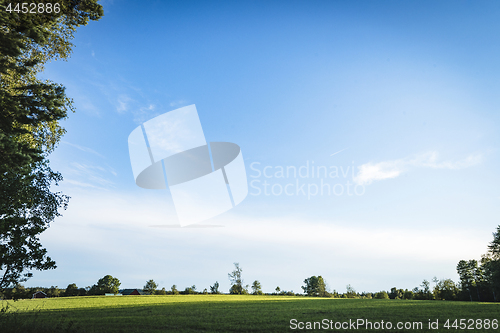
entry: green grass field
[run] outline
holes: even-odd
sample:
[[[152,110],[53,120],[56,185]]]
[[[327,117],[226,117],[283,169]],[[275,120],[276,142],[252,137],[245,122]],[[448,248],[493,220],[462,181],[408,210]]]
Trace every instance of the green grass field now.
[[[0,314],[0,332],[175,332],[283,332],[300,331],[299,322],[328,322],[328,330],[316,327],[318,331],[353,332],[352,326],[341,328],[342,323],[362,319],[372,322],[372,330],[360,325],[356,331],[397,332],[454,332],[458,331],[499,332],[500,328],[491,325],[486,329],[483,320],[481,326],[476,319],[500,320],[500,304],[488,303],[359,299],[346,299],[264,296],[206,295],[181,295],[169,296],[73,297],[14,301],[2,301],[3,309],[9,303],[8,311]],[[415,329],[396,329],[397,322],[421,322],[423,327],[414,326]],[[455,319],[466,319],[465,324],[467,329],[462,330],[451,327]],[[439,329],[429,329],[429,319],[433,322],[439,320]],[[296,319],[296,329],[291,329],[290,319]],[[449,329],[443,327],[447,319],[451,319]],[[387,321],[393,325],[392,329],[387,329]]]

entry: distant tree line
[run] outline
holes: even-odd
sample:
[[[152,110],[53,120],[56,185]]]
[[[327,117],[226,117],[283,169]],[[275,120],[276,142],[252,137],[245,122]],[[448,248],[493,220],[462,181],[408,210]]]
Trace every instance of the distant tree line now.
[[[312,276],[304,280],[303,294],[282,290],[278,285],[272,293],[263,293],[261,283],[256,279],[251,286],[245,285],[242,276],[243,271],[238,262],[234,264],[234,270],[227,275],[231,284],[228,294],[243,295],[270,295],[348,298],[423,300],[451,300],[474,301],[499,301],[500,296],[500,224],[493,234],[493,241],[489,244],[487,253],[481,256],[481,260],[460,260],[456,267],[460,280],[457,284],[449,278],[440,280],[435,277],[432,279],[433,285],[427,280],[423,280],[421,285],[410,290],[393,287],[390,291],[368,292],[358,293],[351,285],[347,285],[345,293],[339,293],[335,290],[329,292],[323,276]],[[118,294],[121,283],[118,279],[110,275],[106,275],[91,286],[84,288],[78,288],[75,283],[70,284],[64,289],[59,289],[56,285],[49,288],[26,288],[18,283],[12,288],[6,288],[0,298],[7,299],[31,298],[36,291],[42,291],[49,297],[102,295],[107,294]],[[158,284],[152,279],[147,281],[142,290],[146,295],[183,295],[206,294],[222,294],[218,280],[211,286],[200,291],[193,285],[182,290],[177,290],[177,285],[173,285],[168,291],[164,288],[158,289]]]
[[[21,299],[32,298],[33,294],[39,291],[44,292],[49,297],[91,296],[94,295],[103,295],[107,293],[111,293],[116,294],[120,285],[120,281],[110,275],[106,275],[95,284],[84,288],[78,288],[76,284],[74,283],[69,284],[65,289],[58,288],[57,286],[52,286],[49,288],[40,287],[26,288],[22,285],[18,283],[12,288],[5,288],[3,294],[0,294],[0,298],[7,299]]]
[[[440,280],[435,277],[431,281],[435,283],[432,289],[430,281],[424,280],[420,286],[410,290],[397,289],[396,287],[391,288],[390,292],[383,291],[375,293],[356,293],[350,285],[347,286],[347,292],[343,294],[338,294],[335,290],[330,294],[326,289],[326,284],[321,276],[313,276],[305,280],[303,288],[306,295],[310,296],[352,298],[402,299],[415,300],[450,300],[473,301],[493,301],[495,302],[500,300],[500,224],[493,234],[493,241],[489,243],[487,253],[482,255],[480,261],[474,260],[460,260],[456,267],[460,281],[456,283],[450,279],[444,279]]]

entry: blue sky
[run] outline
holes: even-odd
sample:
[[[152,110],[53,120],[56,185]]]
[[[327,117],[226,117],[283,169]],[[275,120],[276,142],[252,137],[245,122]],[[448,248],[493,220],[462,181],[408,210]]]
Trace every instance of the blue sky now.
[[[72,197],[69,207],[40,238],[59,267],[55,271],[37,272],[27,285],[90,286],[107,273],[120,278],[123,287],[141,287],[151,278],[168,289],[175,284],[181,289],[195,284],[200,291],[218,281],[225,292],[230,288],[227,275],[239,261],[246,284],[258,279],[267,293],[277,286],[300,293],[304,278],[322,274],[331,289],[343,292],[349,283],[358,291],[380,291],[394,287],[411,289],[434,277],[458,279],[454,268],[460,259],[479,259],[499,222],[499,101],[500,76],[499,3],[492,1],[257,1],[229,2],[116,1],[103,1],[105,17],[77,30],[73,55],[68,62],[49,63],[43,76],[66,86],[78,110],[63,123],[68,132],[51,158],[52,168],[61,172],[65,179],[59,188]],[[206,222],[223,228],[159,228],[150,226],[177,223],[169,191],[139,189],[135,184],[126,141],[133,128],[158,115],[190,104],[196,105],[207,141],[230,141],[240,145],[248,175],[249,195],[239,206]],[[339,171],[338,177],[279,177],[280,167],[311,169],[313,165]],[[325,183],[338,192],[311,195]],[[289,184],[293,195],[277,194]]]

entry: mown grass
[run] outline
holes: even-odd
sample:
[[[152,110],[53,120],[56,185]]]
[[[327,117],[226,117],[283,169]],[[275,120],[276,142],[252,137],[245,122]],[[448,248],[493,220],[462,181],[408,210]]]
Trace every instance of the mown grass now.
[[[169,296],[75,297],[12,301],[8,302],[11,306],[7,312],[0,316],[0,332],[15,332],[15,326],[4,325],[8,320],[22,323],[31,321],[33,326],[53,327],[55,332],[283,332],[298,331],[290,329],[290,320],[294,318],[303,322],[321,321],[325,319],[341,322],[360,319],[380,322],[381,320],[393,322],[419,321],[423,323],[423,329],[418,332],[458,331],[454,329],[442,329],[446,319],[500,319],[500,304],[461,302],[351,299],[312,298],[302,297],[215,295],[180,295]],[[439,330],[428,329],[428,319],[432,321],[439,320]],[[475,332],[498,332],[500,329],[484,329],[474,329]],[[361,327],[359,331],[388,331],[386,330],[367,330]],[[334,329],[330,331],[352,331]]]

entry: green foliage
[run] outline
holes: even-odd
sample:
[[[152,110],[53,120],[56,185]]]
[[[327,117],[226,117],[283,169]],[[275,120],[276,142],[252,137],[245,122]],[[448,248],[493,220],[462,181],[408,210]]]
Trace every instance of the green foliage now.
[[[57,122],[66,117],[67,111],[72,110],[71,100],[66,97],[63,86],[51,82],[38,80],[36,75],[43,71],[46,62],[61,58],[66,60],[71,52],[73,33],[78,26],[87,24],[88,20],[98,20],[103,14],[102,6],[95,0],[66,0],[57,2],[61,4],[61,11],[36,15],[30,13],[14,12],[9,13],[5,9],[7,2],[0,3],[0,108],[2,112],[0,119],[0,151],[4,158],[4,163],[11,166],[28,165],[40,160],[42,152],[51,152],[64,132]],[[36,0],[30,3],[46,3],[47,1]]]
[[[419,289],[418,287],[414,289],[414,299],[423,300],[432,300],[433,296],[430,289],[430,283],[428,280],[424,279],[421,285],[422,289]]]
[[[102,278],[98,280],[97,284],[93,285],[90,289],[88,293],[88,294],[93,295],[103,295],[107,293],[117,294],[119,290],[119,286],[121,285],[119,279],[115,278],[110,275],[107,275]]]
[[[403,299],[410,300],[412,300],[414,298],[414,294],[413,291],[406,289],[405,290],[403,295]]]
[[[236,285],[232,285],[229,291],[230,294],[237,295],[247,295],[249,294],[248,289],[248,285],[245,287],[241,286],[234,284]]]
[[[483,257],[481,261],[482,266],[484,275],[484,280],[483,285],[487,290],[488,296],[492,296],[494,302],[500,300],[500,232],[500,224],[496,230],[493,234],[493,239],[488,246],[488,251]]]
[[[210,292],[213,294],[220,294],[219,287],[219,283],[216,281],[213,286],[210,286]]]
[[[282,290],[279,286],[275,288],[275,293],[271,294],[273,295],[286,296],[299,296],[295,294],[291,291]]]
[[[358,295],[354,288],[350,285],[350,284],[346,286],[346,297],[349,298],[354,298],[358,297]]]
[[[0,297],[0,299],[12,300],[27,299],[31,299],[34,293],[41,291],[45,293],[49,297],[74,296],[82,296],[86,294],[85,289],[76,289],[76,294],[72,294],[70,295],[66,294],[66,290],[58,288],[57,286],[53,286],[49,288],[39,287],[26,288],[22,285],[18,283],[14,287],[10,288],[5,288],[3,292],[3,297]]]
[[[459,297],[464,300],[476,301],[498,301],[500,292],[500,224],[493,234],[493,239],[488,246],[488,250],[486,254],[482,255],[480,263],[475,260],[460,260],[457,266],[457,272],[460,278],[460,283],[461,289]]]
[[[459,295],[459,289],[451,279],[445,279],[437,282],[434,288],[434,292],[433,292],[435,300],[457,300]]]
[[[33,275],[29,272],[23,274],[24,271],[33,269],[42,270],[52,269],[56,267],[55,262],[47,254],[46,249],[42,248],[38,235],[49,227],[49,223],[56,217],[60,215],[58,211],[60,207],[67,208],[68,197],[60,194],[50,192],[51,183],[56,183],[62,179],[60,174],[52,172],[45,161],[37,162],[37,168],[32,170],[30,166],[21,166],[4,172],[2,181],[0,185],[0,274],[0,291],[16,283],[25,281]]]
[[[402,289],[397,289],[396,287],[392,287],[390,292],[389,294],[389,298],[392,299],[403,299],[404,295],[404,290]]]
[[[376,299],[389,299],[389,296],[387,292],[385,291],[380,291],[382,292],[378,292],[374,294],[373,298]]]
[[[178,292],[177,287],[174,283],[174,285],[172,285],[171,290],[171,294],[175,295],[179,295],[179,290]]]
[[[61,290],[56,286],[51,286],[47,291],[46,293],[48,297],[59,297],[61,294]]]
[[[367,299],[371,299],[373,298],[373,294],[369,292],[367,293],[364,292],[360,294],[360,298]],[[334,297],[334,295],[331,296]]]
[[[22,285],[18,283],[12,288],[4,290],[6,300],[7,299],[12,299],[16,300],[21,299],[26,299],[31,298],[32,292],[31,290],[26,288]]]
[[[306,295],[311,296],[329,297],[330,296],[328,292],[326,290],[326,284],[324,280],[321,276],[311,276],[311,277],[304,280],[305,285],[301,287]]]
[[[493,301],[497,301],[500,299],[499,294],[500,296],[500,260],[494,260],[486,256],[481,259],[481,264],[484,269],[484,285],[487,290],[489,296],[491,296]]]
[[[474,261],[470,261],[460,260],[456,268],[459,276],[463,295],[467,294],[472,302],[472,291],[475,285],[473,269],[474,265]]]
[[[148,281],[147,281],[145,286],[143,287],[143,291],[151,295],[154,295],[156,292],[156,288],[157,290],[158,286],[154,280],[152,279]]]
[[[86,290],[83,288],[78,288],[76,284],[72,283],[67,286],[64,292],[61,296],[85,296],[86,294]]]
[[[262,289],[261,283],[257,280],[255,280],[252,284],[252,294],[257,295],[261,295],[263,294]]]
[[[69,197],[50,191],[50,187],[63,179],[60,174],[51,170],[48,164],[47,155],[55,148],[65,130],[59,125],[59,121],[67,116],[68,111],[73,111],[71,100],[66,96],[64,87],[50,81],[39,80],[36,75],[43,71],[44,65],[49,60],[68,57],[72,46],[70,41],[77,26],[86,24],[89,19],[98,20],[103,14],[102,7],[94,0],[66,0],[57,2],[61,4],[61,11],[36,15],[28,13],[6,12],[7,1],[0,2],[0,156],[0,173],[2,181],[0,183],[0,292],[32,276],[31,270],[42,270],[53,269],[57,266],[41,245],[38,237],[59,214],[59,208],[66,208]],[[42,3],[38,0],[31,3]]]
[[[167,293],[164,287],[163,286],[161,290],[156,290],[155,294],[158,295],[167,295]]]
[[[500,260],[500,225],[498,225],[496,230],[493,234],[493,239],[488,246],[488,255],[494,260]]]
[[[189,295],[197,294],[196,290],[196,286],[194,285],[190,287],[186,287],[184,291],[180,294]]]
[[[240,268],[239,263],[234,263],[235,269],[230,273],[228,273],[229,281],[230,279],[231,284],[230,291],[229,289],[230,294],[248,294],[248,290],[243,285],[242,273],[242,269]]]
[[[67,285],[65,292],[64,290],[64,296],[78,296],[79,294],[79,290],[76,284],[74,283]]]

